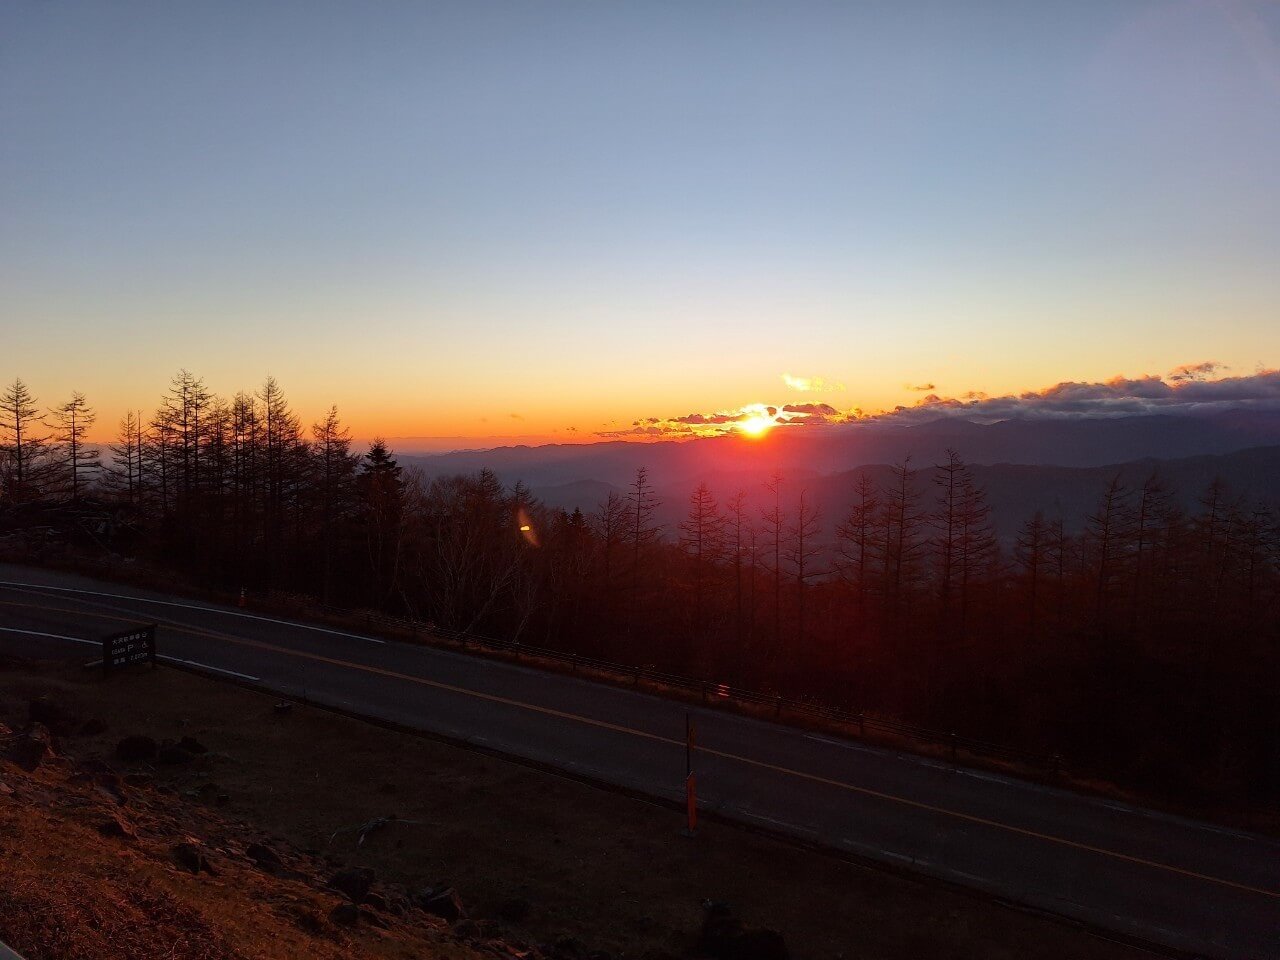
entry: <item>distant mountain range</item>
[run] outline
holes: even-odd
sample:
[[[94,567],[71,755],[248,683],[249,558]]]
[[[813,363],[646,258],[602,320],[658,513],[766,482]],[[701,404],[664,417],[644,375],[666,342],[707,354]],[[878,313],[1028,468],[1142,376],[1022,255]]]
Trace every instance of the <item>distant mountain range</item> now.
[[[662,502],[658,518],[671,529],[685,513],[689,494],[699,481],[707,481],[722,502],[738,490],[746,491],[757,514],[762,484],[775,471],[783,475],[792,500],[803,487],[819,506],[827,533],[847,514],[858,477],[864,472],[883,483],[892,465],[910,456],[926,498],[933,498],[926,470],[953,448],[969,463],[988,494],[998,531],[1007,540],[1036,509],[1062,516],[1069,528],[1078,528],[1111,477],[1118,474],[1135,486],[1155,471],[1189,506],[1216,476],[1236,495],[1280,505],[1280,412],[1235,409],[1209,416],[1168,415],[1098,418],[1008,420],[985,425],[951,417],[913,426],[880,422],[825,427],[779,428],[759,441],[733,436],[674,442],[606,442],[584,445],[523,446],[424,456],[400,456],[403,463],[420,467],[429,475],[468,473],[489,467],[508,485],[522,479],[547,506],[590,511],[612,491],[624,492],[640,465],[646,466]]]

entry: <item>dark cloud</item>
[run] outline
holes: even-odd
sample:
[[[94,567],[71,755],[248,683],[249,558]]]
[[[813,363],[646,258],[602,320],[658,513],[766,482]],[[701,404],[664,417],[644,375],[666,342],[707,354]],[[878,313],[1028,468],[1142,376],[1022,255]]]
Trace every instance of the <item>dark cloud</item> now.
[[[957,397],[945,397],[931,391],[911,405],[899,405],[892,410],[868,414],[858,407],[844,412],[826,403],[787,404],[781,407],[754,405],[732,413],[692,414],[669,419],[651,417],[635,421],[630,430],[600,431],[597,436],[643,438],[670,436],[676,438],[722,434],[732,429],[732,425],[757,416],[766,416],[779,425],[815,428],[834,423],[883,422],[917,423],[953,416],[983,422],[1013,419],[1131,416],[1164,413],[1199,413],[1237,407],[1280,409],[1280,370],[1260,369],[1252,375],[1207,379],[1213,372],[1225,368],[1212,361],[1181,366],[1167,377],[1148,375],[1132,378],[1120,376],[1101,382],[1066,381],[1038,390],[996,397],[974,390]]]
[[[1197,363],[1186,368],[1193,374],[1174,380],[1151,375],[1135,378],[1117,377],[1101,382],[1065,381],[1037,391],[996,397],[974,392],[957,399],[930,394],[911,406],[901,406],[874,419],[917,421],[952,415],[987,421],[1014,418],[1059,418],[1097,416],[1122,416],[1180,412],[1201,412],[1233,406],[1260,406],[1280,409],[1280,370],[1260,370],[1253,375],[1206,380],[1203,372],[1218,367]]]
[[[1195,364],[1186,364],[1176,368],[1168,374],[1168,380],[1175,382],[1180,382],[1204,380],[1220,370],[1226,370],[1226,366],[1217,361],[1205,361]]]
[[[925,383],[927,384],[915,385],[906,385],[906,389],[919,392],[929,392],[936,389],[935,384],[931,383]]]
[[[729,414],[721,413],[709,415],[694,413],[685,416],[674,418],[671,422],[675,423],[695,425],[715,425],[735,423],[746,419],[748,415],[744,413]]]

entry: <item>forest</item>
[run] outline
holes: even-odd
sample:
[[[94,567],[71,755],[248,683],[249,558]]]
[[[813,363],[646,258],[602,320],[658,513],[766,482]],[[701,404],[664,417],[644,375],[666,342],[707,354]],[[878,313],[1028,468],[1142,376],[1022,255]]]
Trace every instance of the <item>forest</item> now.
[[[753,490],[690,489],[683,521],[665,530],[655,521],[657,498],[638,443],[633,483],[586,512],[546,508],[520,482],[506,487],[493,472],[437,477],[404,466],[381,439],[357,450],[335,407],[309,427],[295,414],[276,380],[226,399],[184,370],[174,377],[154,413],[129,412],[105,450],[87,442],[96,413],[80,393],[49,409],[18,379],[0,393],[0,536],[14,543],[53,508],[108,518],[84,529],[79,548],[141,559],[227,591],[285,591],[341,607],[413,616],[451,630],[505,638],[837,706],[1065,757],[1075,768],[1162,795],[1226,804],[1272,803],[1280,794],[1280,530],[1273,507],[1244,501],[1215,481],[1186,509],[1155,470],[1141,485],[1111,480],[1081,525],[1043,510],[1025,518],[1015,539],[998,540],[985,497],[958,450],[937,463],[897,462],[881,481],[856,473],[852,507],[827,537],[809,492],[783,468]]]

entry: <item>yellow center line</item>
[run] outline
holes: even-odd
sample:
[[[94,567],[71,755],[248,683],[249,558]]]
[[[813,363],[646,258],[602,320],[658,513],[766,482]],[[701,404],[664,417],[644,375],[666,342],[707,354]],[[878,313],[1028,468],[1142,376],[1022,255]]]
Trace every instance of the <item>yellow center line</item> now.
[[[697,746],[699,752],[781,774],[953,818],[1159,870],[1279,900],[1280,892],[1252,886],[1155,861],[907,798],[704,746]],[[235,644],[408,682],[648,740],[683,748],[685,741],[577,714],[382,668],[185,625],[172,620],[158,619],[159,623],[183,633],[229,642]],[[67,613],[84,613],[82,611],[0,601],[6,605],[27,606]],[[94,613],[104,619],[126,619]]]

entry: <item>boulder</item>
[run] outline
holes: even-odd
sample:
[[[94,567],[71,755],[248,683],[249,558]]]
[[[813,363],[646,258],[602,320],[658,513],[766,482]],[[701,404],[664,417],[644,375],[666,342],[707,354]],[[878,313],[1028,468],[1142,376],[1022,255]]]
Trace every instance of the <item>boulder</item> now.
[[[358,925],[360,917],[360,910],[356,904],[349,902],[338,903],[330,912],[329,920],[336,925],[350,927]]]
[[[790,960],[783,936],[776,931],[767,929],[743,929],[741,923],[734,915],[728,904],[709,901],[704,903],[704,921],[698,944],[699,951],[718,960]]]
[[[323,915],[313,908],[300,906],[291,911],[295,924],[301,929],[313,934],[320,934],[324,932],[328,925]]]
[[[41,723],[57,736],[69,736],[73,734],[78,725],[77,719],[68,708],[48,694],[46,694],[28,701],[28,713],[30,721],[34,723]]]
[[[11,739],[4,753],[4,758],[28,773],[33,772],[48,758],[56,756],[50,731],[42,723],[33,722],[26,731]]]
[[[741,921],[734,915],[730,904],[708,900],[703,903],[703,921],[697,945],[698,952],[718,959],[727,958],[733,942],[742,931]]]
[[[165,744],[160,746],[156,754],[156,759],[158,763],[166,765],[180,765],[190,762],[195,755],[177,744]]]
[[[99,824],[97,828],[99,833],[104,836],[128,840],[136,839],[136,833],[130,825],[117,816],[111,816]]]
[[[119,760],[128,763],[145,762],[153,760],[156,756],[158,751],[158,745],[153,738],[143,735],[129,735],[117,742],[115,754]]]
[[[198,755],[202,755],[208,752],[208,748],[199,741],[190,736],[184,736],[178,741],[177,746],[191,754]]]
[[[414,895],[414,903],[425,911],[452,923],[467,916],[466,911],[458,894],[452,887],[442,886],[435,888],[426,888]]]
[[[522,924],[527,920],[531,912],[531,906],[528,900],[518,897],[505,899],[498,904],[496,912],[498,916],[503,922],[514,925]]]
[[[195,844],[190,842],[183,842],[174,846],[171,851],[174,861],[182,868],[194,874],[204,872],[214,876],[218,873],[203,850]]]
[[[259,868],[269,873],[274,873],[282,868],[283,864],[278,855],[271,847],[260,843],[252,843],[245,849],[246,856]]]
[[[83,722],[80,726],[78,734],[82,736],[96,736],[107,731],[107,724],[102,719],[95,717],[91,717]]]
[[[790,960],[783,936],[777,931],[769,929],[753,929],[742,932],[735,942],[729,960]]]
[[[126,805],[128,801],[124,781],[116,773],[98,773],[92,775],[92,781],[96,792],[120,806]]]
[[[377,877],[372,869],[365,867],[352,867],[340,870],[331,877],[328,884],[331,888],[343,893],[354,904],[363,903]]]

